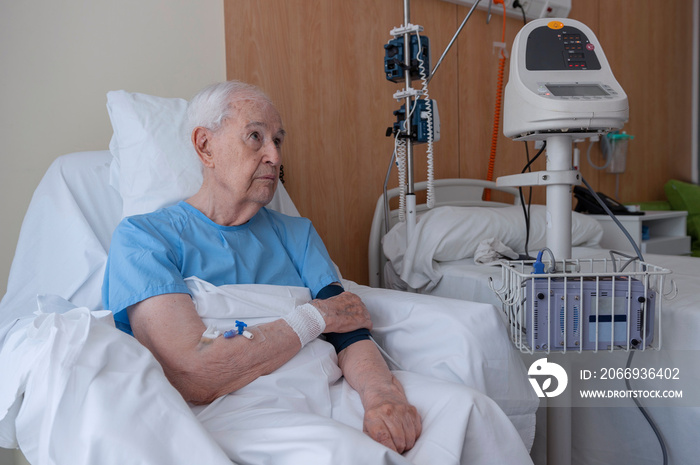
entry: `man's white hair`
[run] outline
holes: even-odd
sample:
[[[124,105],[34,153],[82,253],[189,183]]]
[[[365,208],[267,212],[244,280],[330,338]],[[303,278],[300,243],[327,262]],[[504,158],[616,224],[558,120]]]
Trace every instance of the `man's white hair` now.
[[[187,109],[187,128],[189,135],[197,127],[203,127],[215,131],[220,128],[224,120],[232,116],[232,102],[243,100],[260,100],[271,103],[269,97],[260,89],[256,86],[238,81],[233,80],[210,85],[199,92],[189,101]]]

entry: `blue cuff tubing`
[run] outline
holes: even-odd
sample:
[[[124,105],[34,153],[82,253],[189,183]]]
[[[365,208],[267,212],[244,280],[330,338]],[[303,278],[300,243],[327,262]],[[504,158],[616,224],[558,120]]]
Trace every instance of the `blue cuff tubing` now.
[[[315,298],[317,299],[324,300],[338,295],[344,292],[344,288],[338,284],[329,284],[320,290],[317,294]]]
[[[327,342],[331,343],[335,347],[336,353],[340,353],[345,348],[358,341],[370,339],[371,334],[369,330],[365,328],[362,328],[346,333],[324,333]],[[344,290],[342,286],[335,284],[330,284],[319,291],[316,297],[317,299],[324,300],[341,294]]]

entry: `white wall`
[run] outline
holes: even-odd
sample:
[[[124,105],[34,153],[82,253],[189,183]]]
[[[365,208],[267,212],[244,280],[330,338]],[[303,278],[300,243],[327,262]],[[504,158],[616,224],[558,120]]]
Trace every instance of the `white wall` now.
[[[121,89],[164,96],[189,98],[201,87],[226,78],[223,6],[223,0],[62,0],[4,1],[0,2],[0,296],[5,293],[8,274],[23,217],[34,190],[50,163],[59,155],[75,151],[107,148],[112,133],[105,105],[107,91]]]

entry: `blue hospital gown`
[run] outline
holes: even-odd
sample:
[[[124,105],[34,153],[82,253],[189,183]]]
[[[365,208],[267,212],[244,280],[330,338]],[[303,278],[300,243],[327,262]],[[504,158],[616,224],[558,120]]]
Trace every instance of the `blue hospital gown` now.
[[[149,214],[132,216],[121,221],[113,235],[102,290],[103,307],[112,311],[118,328],[132,335],[126,308],[153,296],[171,293],[191,294],[184,281],[185,278],[195,276],[216,285],[235,284],[269,284],[308,287],[313,297],[327,285],[340,281],[322,240],[308,219],[289,216],[264,208],[245,224],[237,226],[223,226],[215,223],[193,206],[183,201],[175,205]]]

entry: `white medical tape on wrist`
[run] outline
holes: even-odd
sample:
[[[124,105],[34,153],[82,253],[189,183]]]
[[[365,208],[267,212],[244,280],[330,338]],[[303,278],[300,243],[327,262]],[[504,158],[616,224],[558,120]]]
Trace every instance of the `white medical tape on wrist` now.
[[[302,347],[322,334],[326,326],[325,322],[319,311],[312,304],[308,303],[297,307],[283,318],[295,332],[299,337]]]

